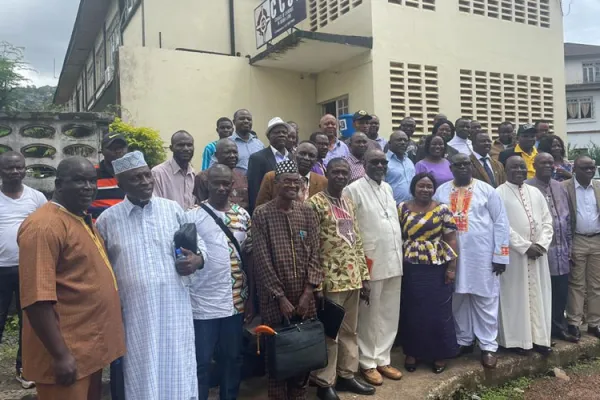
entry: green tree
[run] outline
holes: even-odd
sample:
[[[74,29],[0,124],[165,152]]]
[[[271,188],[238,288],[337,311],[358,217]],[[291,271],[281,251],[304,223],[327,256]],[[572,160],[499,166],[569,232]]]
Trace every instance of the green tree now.
[[[31,69],[29,65],[24,59],[24,48],[15,46],[5,41],[0,41],[0,110],[5,110],[9,109],[14,101],[13,91],[18,87],[29,81],[22,72]]]
[[[111,132],[118,132],[124,134],[127,140],[130,151],[138,150],[143,153],[146,161],[151,168],[165,161],[167,156],[163,143],[158,131],[147,127],[136,127],[123,121],[119,118],[115,118],[114,122],[109,127]]]

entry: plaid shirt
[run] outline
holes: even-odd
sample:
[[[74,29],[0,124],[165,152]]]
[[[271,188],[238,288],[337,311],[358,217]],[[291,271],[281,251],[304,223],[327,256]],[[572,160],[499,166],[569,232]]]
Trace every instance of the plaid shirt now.
[[[353,154],[349,154],[349,155],[345,157],[350,165],[350,177],[349,184],[365,176],[365,171],[363,161],[356,158]]]
[[[305,288],[308,284],[318,287],[323,281],[323,272],[319,262],[319,238],[318,223],[315,215],[311,208],[301,203],[294,201],[291,211],[285,212],[277,208],[274,200],[256,208],[253,217],[253,234],[252,232],[254,265],[257,271],[257,281],[259,285],[261,315],[265,324],[278,326],[282,321],[282,316],[280,312],[278,298],[284,296],[296,307]],[[311,299],[311,316],[315,316],[314,299]]]

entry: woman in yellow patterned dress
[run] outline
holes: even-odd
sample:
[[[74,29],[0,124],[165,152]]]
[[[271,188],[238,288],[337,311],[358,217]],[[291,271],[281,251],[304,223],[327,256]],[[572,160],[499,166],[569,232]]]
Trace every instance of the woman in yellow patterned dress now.
[[[456,225],[449,207],[431,200],[438,185],[430,173],[419,173],[413,179],[409,189],[415,199],[399,204],[398,210],[404,243],[404,269],[401,299],[400,338],[406,358],[405,369],[413,373],[419,360],[433,362],[433,372],[438,373],[444,372],[446,365],[445,360],[457,356],[458,348],[452,311],[452,298],[457,260]]]

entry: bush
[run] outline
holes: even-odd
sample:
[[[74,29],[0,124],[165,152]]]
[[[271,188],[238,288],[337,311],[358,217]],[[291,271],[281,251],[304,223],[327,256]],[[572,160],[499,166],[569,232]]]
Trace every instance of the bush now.
[[[163,143],[158,131],[147,127],[136,127],[123,121],[119,118],[115,118],[114,122],[110,126],[110,131],[122,133],[126,137],[130,151],[138,150],[142,152],[148,165],[151,168],[165,161],[167,156]]]

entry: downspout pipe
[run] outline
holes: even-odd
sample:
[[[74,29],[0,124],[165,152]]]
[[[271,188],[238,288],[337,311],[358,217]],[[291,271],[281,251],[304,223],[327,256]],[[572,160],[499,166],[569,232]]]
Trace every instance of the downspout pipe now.
[[[235,25],[234,4],[234,0],[229,0],[229,14],[230,46],[231,56],[236,56],[236,51],[235,30]]]

